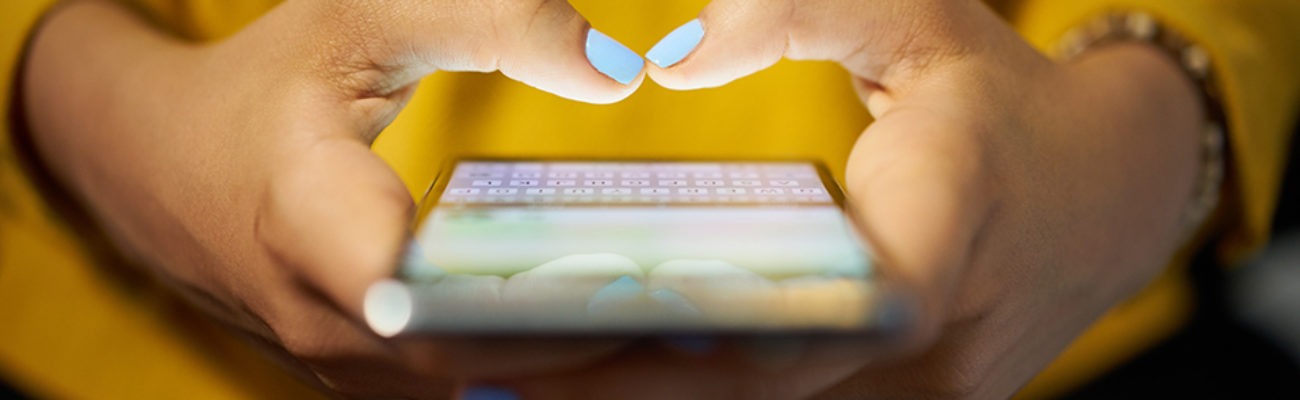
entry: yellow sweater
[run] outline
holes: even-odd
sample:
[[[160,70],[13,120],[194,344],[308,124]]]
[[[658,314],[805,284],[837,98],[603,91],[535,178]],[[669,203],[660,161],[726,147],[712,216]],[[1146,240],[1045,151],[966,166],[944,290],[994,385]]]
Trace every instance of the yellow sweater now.
[[[33,394],[62,398],[296,398],[319,396],[245,345],[150,284],[123,278],[76,229],[78,224],[58,215],[36,189],[38,183],[21,169],[10,126],[5,124],[0,142],[0,376]],[[598,106],[567,101],[495,75],[439,73],[425,80],[407,109],[381,136],[373,148],[394,166],[413,194],[428,185],[443,157],[456,154],[513,156],[744,157],[816,156],[841,174],[850,147],[870,119],[848,84],[847,75],[831,63],[787,62],[722,88],[673,93],[649,83],[621,104]],[[1228,190],[1229,237],[1219,247],[1229,260],[1240,260],[1266,241],[1300,88],[1300,2],[1263,0],[1220,1],[1212,0],[998,0],[996,7],[1032,44],[1045,49],[1069,28],[1110,9],[1139,9],[1148,11],[1209,47],[1220,72],[1230,121],[1233,161]],[[1145,291],[1107,313],[1020,394],[1025,397],[1043,397],[1076,387],[1164,338],[1183,324],[1190,310],[1188,281],[1177,264]],[[574,5],[598,28],[640,52],[701,9],[706,0],[574,1]],[[275,4],[270,0],[131,0],[140,10],[167,28],[197,41],[230,35]],[[14,100],[12,85],[25,40],[51,0],[9,0],[0,5],[0,105],[9,115]]]

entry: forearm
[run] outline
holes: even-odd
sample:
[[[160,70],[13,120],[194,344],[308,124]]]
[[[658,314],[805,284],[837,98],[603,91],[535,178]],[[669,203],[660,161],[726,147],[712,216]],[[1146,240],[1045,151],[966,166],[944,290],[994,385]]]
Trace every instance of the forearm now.
[[[175,110],[169,107],[169,96],[184,84],[180,73],[191,60],[189,47],[170,39],[124,8],[109,1],[76,1],[54,10],[34,37],[21,79],[24,97],[18,101],[29,122],[30,134],[43,164],[75,191],[92,190],[94,177],[107,164],[131,165],[130,152],[108,152],[104,149],[128,149],[141,144],[133,141],[140,135],[123,135],[124,130],[147,130]]]
[[[22,88],[21,110],[26,116],[33,158],[82,206],[123,254],[141,264],[151,266],[194,263],[201,247],[184,223],[186,203],[202,202],[206,194],[199,193],[207,177],[195,174],[193,167],[207,160],[195,154],[204,147],[203,138],[191,134],[197,109],[189,101],[197,90],[193,78],[202,60],[200,48],[174,40],[125,8],[109,0],[72,1],[52,11],[33,38],[20,81]],[[158,252],[158,248],[188,249],[169,256]],[[198,277],[179,275],[181,281],[199,282]]]

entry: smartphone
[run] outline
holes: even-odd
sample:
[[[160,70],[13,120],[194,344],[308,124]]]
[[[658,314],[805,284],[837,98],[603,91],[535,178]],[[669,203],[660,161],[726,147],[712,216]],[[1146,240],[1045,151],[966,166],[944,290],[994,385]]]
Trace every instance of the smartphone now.
[[[421,201],[413,227],[414,237],[395,277],[373,285],[367,292],[364,309],[368,324],[380,335],[429,334],[540,334],[854,332],[891,329],[900,320],[893,290],[888,290],[842,192],[822,163],[808,161],[703,161],[460,159],[445,168]]]

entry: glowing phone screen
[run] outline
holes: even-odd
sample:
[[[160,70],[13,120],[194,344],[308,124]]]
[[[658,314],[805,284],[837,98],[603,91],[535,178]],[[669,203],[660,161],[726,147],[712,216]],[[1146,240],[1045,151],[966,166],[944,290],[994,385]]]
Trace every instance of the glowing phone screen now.
[[[842,196],[822,169],[811,162],[622,162],[469,160],[457,162],[434,194],[437,202],[426,208],[416,232],[416,245],[399,275],[401,290],[415,305],[400,327],[389,331],[574,331],[788,329],[854,329],[867,323],[873,261],[845,211]]]

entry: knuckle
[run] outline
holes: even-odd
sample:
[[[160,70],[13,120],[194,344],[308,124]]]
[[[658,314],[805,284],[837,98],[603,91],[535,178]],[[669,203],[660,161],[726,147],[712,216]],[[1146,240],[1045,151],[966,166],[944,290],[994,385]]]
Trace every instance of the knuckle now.
[[[540,35],[545,37],[544,33],[539,31],[572,22],[576,19],[582,19],[564,0],[523,0],[521,1],[498,1],[493,3],[491,16],[492,36],[500,54],[517,51],[519,46],[529,39]]]
[[[362,1],[349,1],[331,2],[316,13],[315,18],[317,27],[311,29],[317,32],[316,44],[309,45],[310,56],[315,68],[322,74],[326,82],[345,93],[359,93],[366,95],[383,91],[392,84],[385,79],[396,66],[385,55],[391,46],[385,39],[383,26],[392,24],[375,14]]]
[[[938,386],[941,390],[941,394],[949,398],[971,398],[978,394],[984,386],[984,382],[987,382],[988,374],[986,368],[965,367],[957,369],[942,380]]]

